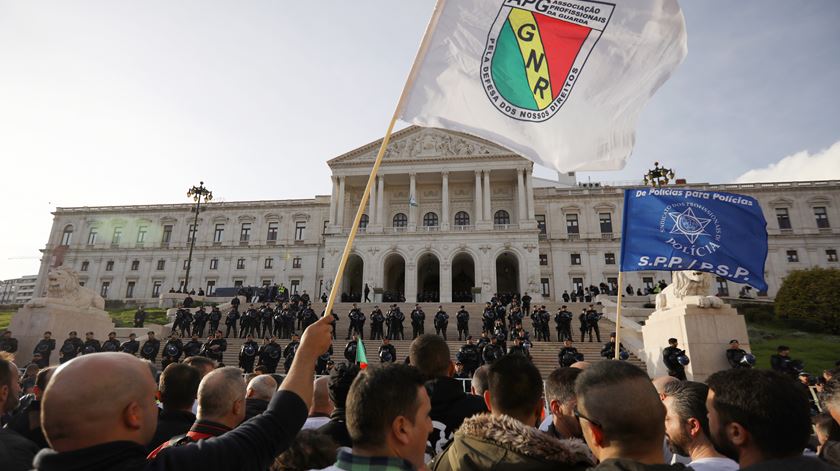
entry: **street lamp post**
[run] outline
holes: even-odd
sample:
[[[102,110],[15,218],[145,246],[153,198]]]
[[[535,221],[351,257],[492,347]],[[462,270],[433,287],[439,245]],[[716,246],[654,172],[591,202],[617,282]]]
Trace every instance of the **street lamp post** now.
[[[212,200],[212,192],[207,188],[203,186],[203,181],[201,181],[199,186],[194,186],[189,189],[187,193],[187,197],[192,197],[196,204],[194,210],[195,214],[194,223],[189,235],[190,237],[190,246],[185,277],[184,290],[185,294],[189,292],[188,286],[189,286],[191,263],[197,232],[197,224],[200,211],[201,201],[203,197],[206,204],[207,203]]]
[[[655,162],[655,167],[646,173],[643,178],[644,184],[653,187],[658,187],[666,185],[672,180],[674,179],[675,174],[673,169],[662,167],[659,166],[659,162]]]

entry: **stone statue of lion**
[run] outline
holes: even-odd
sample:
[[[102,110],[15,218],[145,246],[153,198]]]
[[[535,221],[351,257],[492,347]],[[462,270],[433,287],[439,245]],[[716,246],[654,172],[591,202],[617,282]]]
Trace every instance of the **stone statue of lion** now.
[[[655,302],[657,311],[675,308],[676,307],[687,305],[686,296],[697,296],[697,306],[703,308],[719,308],[724,305],[723,301],[717,297],[709,294],[713,284],[713,275],[707,272],[695,271],[677,271],[673,273],[673,282],[657,295]]]
[[[46,297],[32,299],[27,305],[31,307],[43,307],[50,304],[58,304],[82,308],[92,308],[104,310],[105,304],[104,299],[92,290],[86,287],[80,286],[78,275],[75,271],[63,267],[51,268],[48,274],[47,293]]]

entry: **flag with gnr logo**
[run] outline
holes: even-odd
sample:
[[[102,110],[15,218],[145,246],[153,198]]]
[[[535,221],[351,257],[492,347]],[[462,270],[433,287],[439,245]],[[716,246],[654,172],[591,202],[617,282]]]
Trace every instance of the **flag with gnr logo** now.
[[[397,113],[406,122],[461,131],[496,142],[542,165],[564,172],[582,170],[610,170],[622,168],[633,148],[635,123],[644,105],[680,64],[687,51],[684,17],[676,0],[595,1],[591,0],[438,0]]]
[[[752,286],[761,291],[767,291],[767,284],[764,279],[764,270],[768,249],[766,222],[757,200],[748,196],[722,192],[693,190],[684,188],[625,189],[621,247],[621,271],[667,271],[690,270],[707,272],[732,281]]]

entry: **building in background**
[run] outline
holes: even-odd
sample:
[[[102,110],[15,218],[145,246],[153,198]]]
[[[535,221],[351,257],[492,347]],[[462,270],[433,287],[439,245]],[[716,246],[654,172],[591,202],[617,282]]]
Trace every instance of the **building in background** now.
[[[38,275],[30,275],[19,278],[0,281],[0,305],[21,305],[31,300],[34,296]]]
[[[497,292],[527,292],[536,299],[560,300],[563,292],[600,283],[616,284],[618,276],[623,189],[638,184],[575,183],[573,174],[561,174],[557,181],[533,177],[531,162],[489,142],[460,133],[412,126],[394,134],[363,216],[340,292],[359,296],[367,283],[375,292],[404,296],[407,301],[485,301]],[[162,292],[183,287],[190,239],[196,237],[189,287],[211,293],[219,287],[283,284],[293,292],[307,291],[314,297],[329,289],[380,142],[376,141],[330,160],[332,194],[309,199],[208,203],[193,228],[192,204],[57,208],[42,260],[36,292],[42,294],[49,266],[58,261],[79,272],[81,281],[108,299],[152,302]],[[774,297],[788,271],[813,267],[839,267],[837,251],[840,244],[840,181],[737,184],[688,184],[695,189],[749,194],[759,200],[768,223],[769,249],[765,275],[770,289],[757,295]],[[636,272],[626,274],[624,283],[643,290],[671,277],[667,272]],[[737,296],[742,286],[718,278],[718,294]]]

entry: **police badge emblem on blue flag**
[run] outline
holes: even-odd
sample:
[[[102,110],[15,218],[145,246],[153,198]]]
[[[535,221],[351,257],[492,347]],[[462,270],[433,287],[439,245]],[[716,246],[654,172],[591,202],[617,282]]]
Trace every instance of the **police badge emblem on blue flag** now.
[[[621,254],[621,271],[669,271],[692,270],[708,272],[737,283],[747,284],[762,292],[768,290],[764,277],[764,268],[768,250],[766,222],[757,200],[749,196],[713,191],[702,191],[678,188],[625,189]]]

